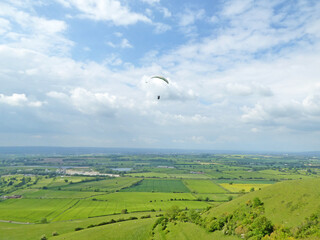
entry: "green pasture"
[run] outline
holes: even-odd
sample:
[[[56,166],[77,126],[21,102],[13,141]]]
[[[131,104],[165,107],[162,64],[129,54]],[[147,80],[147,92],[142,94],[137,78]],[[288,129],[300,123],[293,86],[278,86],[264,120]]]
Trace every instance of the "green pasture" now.
[[[230,179],[237,178],[232,174],[231,174],[224,172],[220,171],[218,172],[214,170],[205,170],[206,176],[207,174],[210,178],[217,179],[221,178]]]
[[[47,198],[56,198],[54,199],[62,198],[81,199],[103,194],[104,193],[94,192],[74,191],[51,190],[28,189],[23,189],[13,192],[12,194],[22,195],[23,198],[38,198],[42,199]]]
[[[165,173],[151,172],[145,172],[141,173],[134,173],[126,174],[126,176],[138,177],[149,178],[169,178],[169,174]]]
[[[232,183],[241,184],[273,184],[277,182],[270,180],[266,180],[250,179],[218,179],[213,181],[218,184],[223,183],[229,183],[234,184]]]
[[[130,212],[149,211],[153,210],[158,211],[162,211],[167,209],[174,205],[176,205],[183,209],[187,208],[190,209],[203,209],[210,205],[206,202],[195,201],[195,197],[189,193],[153,193],[139,192],[135,193],[127,192],[117,192],[114,193],[96,196],[90,199],[81,200],[73,207],[69,209],[55,219],[55,221],[59,221],[73,219],[79,219],[119,213],[124,209],[126,209]]]
[[[116,220],[121,219],[127,219],[131,217],[136,217],[140,219],[142,216],[149,215],[155,220],[153,217],[159,213],[145,212],[140,212],[142,213],[137,213],[106,216],[105,217],[89,218],[78,220],[67,221],[59,222],[53,222],[46,224],[19,224],[0,222],[0,239],[3,240],[18,240],[16,239],[31,240],[40,239],[41,235],[46,235],[48,238],[51,237],[53,232],[57,232],[61,236],[66,233],[74,233],[76,228],[78,227],[86,229],[89,225],[96,224],[109,221],[112,219]],[[101,229],[98,226],[95,230]],[[87,239],[91,239],[90,237]]]
[[[284,180],[289,179],[289,180],[302,179],[309,179],[316,176],[306,176],[304,172],[303,175],[301,171],[296,172],[298,173],[294,173],[287,171],[289,172],[282,172],[277,170],[267,169],[266,170],[262,170],[258,172],[261,174],[269,174],[277,177],[273,177],[280,180]]]
[[[32,188],[42,188],[49,185],[50,183],[54,182],[54,178],[51,178],[39,177],[39,179],[36,184],[35,184],[29,187]]]
[[[86,179],[93,179],[89,177],[79,176],[63,176],[51,178],[46,177],[48,178],[42,176],[35,185],[32,185],[31,188],[41,188],[46,187],[50,188],[66,186],[67,185],[71,183],[69,182],[76,183],[80,182]]]
[[[171,178],[186,179],[207,179],[211,178],[211,177],[205,174],[198,174],[186,173],[184,174],[169,174],[170,179]]]
[[[143,219],[128,221],[96,227],[68,233],[52,238],[58,240],[66,239],[71,240],[89,240],[87,239],[94,240],[106,239],[115,240],[124,240],[122,239],[131,240],[146,240],[150,239],[150,235],[153,223],[154,223],[155,219],[150,218],[148,219]]]
[[[47,218],[49,222],[58,216],[69,208],[73,206],[79,200],[71,199],[9,199],[0,202],[0,220],[6,220],[26,222],[39,222],[43,218]]]
[[[121,191],[128,192],[190,192],[190,190],[185,186],[181,180],[171,180],[149,179],[145,179],[137,185],[133,186],[129,188],[122,189]]]
[[[193,192],[198,193],[226,193],[227,191],[220,186],[214,183],[213,181],[209,180],[183,180],[184,184]]]
[[[36,178],[35,176],[31,176],[15,175],[7,175],[3,176],[0,176],[0,196],[2,192],[3,193],[5,193],[2,195],[11,195],[11,193],[9,193],[15,190],[15,189],[24,188],[33,184]],[[24,182],[23,180],[24,178]]]
[[[128,187],[135,183],[139,181],[141,179],[134,178],[124,177],[121,177],[117,178],[111,178],[97,181],[81,182],[70,184],[61,187],[60,186],[61,190],[76,191],[91,191],[102,192],[100,191],[110,192],[114,191],[119,190],[122,188]]]

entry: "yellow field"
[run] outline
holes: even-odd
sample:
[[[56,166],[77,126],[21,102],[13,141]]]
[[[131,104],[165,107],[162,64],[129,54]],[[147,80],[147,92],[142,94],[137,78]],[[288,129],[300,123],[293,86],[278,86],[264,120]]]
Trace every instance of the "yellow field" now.
[[[250,191],[253,187],[255,191],[263,188],[272,185],[270,184],[237,184],[221,183],[220,185],[224,188],[231,192],[240,192],[244,190],[246,192],[250,192]]]

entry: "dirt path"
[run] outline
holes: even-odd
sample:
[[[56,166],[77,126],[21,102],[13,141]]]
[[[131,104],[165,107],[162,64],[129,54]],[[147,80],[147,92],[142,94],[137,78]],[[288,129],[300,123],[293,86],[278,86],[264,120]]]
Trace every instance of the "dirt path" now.
[[[25,222],[21,222],[6,220],[0,220],[0,222],[8,223],[17,224],[22,224],[26,225],[30,224],[34,224],[36,223]]]

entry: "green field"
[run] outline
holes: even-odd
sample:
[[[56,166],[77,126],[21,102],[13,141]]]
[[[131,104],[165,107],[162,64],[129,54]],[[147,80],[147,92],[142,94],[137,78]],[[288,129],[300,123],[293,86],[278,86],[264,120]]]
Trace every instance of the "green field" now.
[[[195,201],[195,197],[189,193],[154,193],[138,192],[133,195],[131,192],[120,192],[116,193],[108,194],[94,197],[95,200],[80,200],[78,204],[71,208],[55,219],[55,221],[59,221],[71,219],[78,219],[120,213],[123,209],[127,209],[130,212],[149,211],[154,210],[159,211],[163,211],[174,205],[176,205],[183,209],[185,208],[204,209],[209,205],[207,202]]]
[[[93,179],[89,177],[70,176],[64,177],[66,176],[60,177],[48,178],[44,177],[40,177],[40,178],[35,185],[32,185],[31,188],[41,188],[46,187],[51,188],[65,186],[71,183],[77,183],[87,179]]]
[[[57,217],[69,208],[76,204],[78,200],[74,199],[8,199],[0,202],[0,219],[3,220],[19,221],[24,222],[39,222],[42,218],[46,218],[50,221],[54,220]]]
[[[89,240],[87,239],[94,240],[106,239],[115,240],[144,240],[150,239],[150,234],[154,219],[142,219],[131,221],[127,221],[119,223],[87,229],[80,231],[68,233],[60,236],[54,237],[54,239],[59,240],[65,239],[72,240]]]
[[[97,192],[93,192],[75,191],[71,191],[53,190],[49,190],[29,189],[24,189],[13,192],[12,195],[16,194],[17,195],[22,195],[23,199],[30,198],[37,198],[41,199],[48,198],[68,198],[79,199],[86,198],[98,195],[104,194],[105,193]]]
[[[129,188],[122,189],[121,191],[128,192],[182,192],[186,193],[191,191],[185,186],[181,180],[169,180],[149,179],[145,179],[137,185],[133,186]]]
[[[184,184],[193,192],[198,193],[226,193],[227,191],[220,186],[214,183],[213,181],[209,180],[183,180]]]
[[[133,178],[128,178],[123,177],[125,178],[111,178],[103,180],[96,181],[82,182],[74,183],[66,185],[60,187],[61,190],[76,191],[91,191],[102,192],[100,191],[110,192],[122,189],[123,188],[128,187],[135,183],[139,181],[141,179]],[[56,187],[52,188],[50,189],[59,189]]]
[[[170,240],[217,239],[226,240],[237,239],[243,233],[247,233],[254,229],[249,223],[253,223],[255,217],[265,217],[278,226],[292,227],[290,231],[301,229],[302,223],[308,217],[315,213],[320,220],[320,201],[319,179],[320,156],[284,155],[206,154],[140,154],[136,155],[114,154],[108,155],[55,156],[51,157],[38,155],[0,156],[0,239],[10,240],[21,239],[40,239],[44,233],[49,239],[127,239]],[[104,173],[116,173],[115,168],[129,168],[124,172],[120,172],[121,177],[91,176],[65,176],[65,172],[55,170],[73,167]],[[256,212],[249,212],[257,196],[263,203]],[[239,236],[225,236],[223,230],[231,231]],[[166,222],[159,222],[153,230],[152,225],[159,219]],[[309,219],[307,223],[319,228],[320,224],[316,225]],[[41,165],[43,159],[43,166],[35,168],[29,166]],[[56,231],[60,236],[51,236]],[[51,167],[58,162],[59,166]],[[75,231],[76,227],[83,230]]]
[[[165,173],[151,172],[144,172],[142,173],[134,173],[126,174],[126,176],[138,177],[153,178],[168,178],[170,177],[169,174]]]
[[[75,233],[74,229],[78,227],[86,228],[90,225],[94,224],[98,224],[102,222],[110,221],[112,219],[118,220],[119,219],[127,219],[131,217],[136,217],[140,219],[141,216],[150,215],[154,217],[156,213],[147,213],[143,212],[139,213],[105,216],[106,217],[89,218],[85,219],[59,222],[54,222],[47,224],[16,224],[10,223],[0,222],[0,226],[1,240],[14,240],[18,239],[31,240],[40,239],[41,235],[45,235],[48,237],[52,236],[52,233],[55,232],[62,236],[66,233]],[[94,229],[98,232],[99,227]],[[154,218],[151,219],[154,221]]]
[[[185,174],[169,174],[170,178],[186,179],[207,179],[211,178],[211,177],[205,174],[195,174],[187,173]]]
[[[73,198],[69,199],[58,198],[52,199],[11,199],[0,202],[0,220],[7,220],[25,222],[38,222],[43,218],[47,218],[48,221],[63,221],[73,219],[82,219],[113,214],[119,214],[123,209],[127,209],[130,212],[149,211],[154,210],[159,211],[163,211],[174,205],[176,205],[183,209],[185,208],[192,209],[204,209],[209,205],[207,202],[195,201],[196,199],[191,193],[156,193],[138,192],[133,194],[132,192],[118,192],[114,193],[101,195],[97,195],[88,199],[78,199]],[[65,191],[58,191],[58,193],[62,193]]]

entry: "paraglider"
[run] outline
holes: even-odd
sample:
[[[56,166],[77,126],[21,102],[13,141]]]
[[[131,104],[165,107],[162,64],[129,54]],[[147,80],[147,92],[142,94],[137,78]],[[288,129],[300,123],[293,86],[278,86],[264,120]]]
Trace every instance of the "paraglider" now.
[[[162,80],[166,83],[169,84],[169,80],[164,77],[160,76],[154,76],[149,79],[158,79]],[[157,99],[159,100],[160,99],[160,95],[158,95]]]
[[[164,81],[168,84],[169,84],[169,81],[165,78],[161,76],[154,76],[152,77],[151,78],[151,79],[156,78],[160,79]]]

